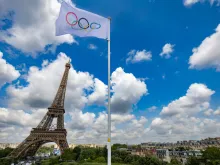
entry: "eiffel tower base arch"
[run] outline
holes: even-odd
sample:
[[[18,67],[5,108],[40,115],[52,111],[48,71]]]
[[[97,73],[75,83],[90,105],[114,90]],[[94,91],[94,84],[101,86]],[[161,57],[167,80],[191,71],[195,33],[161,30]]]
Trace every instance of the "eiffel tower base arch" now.
[[[35,128],[34,129],[28,137],[11,153],[10,153],[9,157],[18,158],[24,158],[28,156],[34,156],[37,151],[40,147],[41,146],[46,143],[53,142],[57,144],[59,147],[62,154],[64,150],[68,148],[68,144],[66,138],[66,131],[65,129],[49,131]]]

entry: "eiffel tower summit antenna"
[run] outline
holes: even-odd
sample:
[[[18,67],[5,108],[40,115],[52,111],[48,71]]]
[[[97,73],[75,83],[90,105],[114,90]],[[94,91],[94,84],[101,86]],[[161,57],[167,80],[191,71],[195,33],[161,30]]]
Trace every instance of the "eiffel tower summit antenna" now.
[[[55,142],[59,147],[61,151],[62,154],[64,150],[64,149],[68,148],[67,138],[66,140],[67,133],[66,129],[64,127],[64,115],[65,111],[64,106],[65,95],[68,77],[69,70],[71,66],[70,63],[70,58],[67,64],[66,62],[64,73],[57,92],[55,97],[50,107],[49,107],[47,112],[41,121],[36,128],[33,128],[28,137],[15,149],[9,154],[9,157],[18,158],[30,156],[34,156],[36,152],[39,148],[42,145],[49,142]],[[57,118],[57,123],[55,129],[52,123],[54,118]]]

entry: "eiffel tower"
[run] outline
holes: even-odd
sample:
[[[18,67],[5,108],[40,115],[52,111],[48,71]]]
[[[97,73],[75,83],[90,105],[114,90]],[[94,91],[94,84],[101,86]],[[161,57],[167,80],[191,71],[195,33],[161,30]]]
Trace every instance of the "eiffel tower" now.
[[[30,135],[15,149],[9,154],[9,157],[18,158],[24,158],[28,156],[34,156],[39,147],[44,144],[50,142],[55,142],[59,147],[62,154],[64,150],[64,149],[68,148],[67,138],[66,140],[67,133],[66,129],[64,127],[64,112],[65,114],[64,105],[65,95],[67,83],[68,75],[70,67],[70,60],[65,66],[65,70],[58,90],[51,106],[49,107],[47,112],[41,121],[36,128],[32,128]],[[57,123],[54,128],[52,124],[53,120],[53,119],[57,119]]]

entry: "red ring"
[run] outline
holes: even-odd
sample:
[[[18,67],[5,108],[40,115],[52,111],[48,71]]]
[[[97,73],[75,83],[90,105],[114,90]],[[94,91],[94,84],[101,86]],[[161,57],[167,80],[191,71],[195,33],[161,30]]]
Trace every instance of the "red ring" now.
[[[71,26],[73,26],[77,24],[78,23],[78,19],[77,15],[73,12],[68,12],[66,15],[66,22]],[[67,18],[69,14],[71,14],[75,15],[76,19],[75,23],[73,24],[70,23]]]

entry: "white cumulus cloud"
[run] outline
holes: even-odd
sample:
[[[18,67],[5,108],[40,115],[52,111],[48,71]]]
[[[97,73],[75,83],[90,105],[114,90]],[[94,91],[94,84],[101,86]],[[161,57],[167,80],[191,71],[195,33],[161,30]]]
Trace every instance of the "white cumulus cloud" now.
[[[95,50],[97,49],[97,46],[93,44],[89,44],[88,47],[88,49]]]
[[[212,113],[215,115],[219,115],[220,117],[220,107]]]
[[[174,46],[176,46],[169,43],[168,43],[164,45],[162,49],[162,53],[161,51],[160,56],[165,58],[168,59],[170,58],[172,53],[173,53],[174,49]]]
[[[154,112],[157,108],[156,106],[153,106],[146,109],[150,112]]]
[[[206,1],[210,3],[210,5],[216,4],[217,6],[220,5],[220,0],[184,0],[184,5],[188,7],[189,6],[191,6],[195,4],[200,2],[201,3],[205,2]]]
[[[186,6],[190,6],[194,4],[199,2],[201,0],[184,0],[184,5]]]
[[[126,60],[126,63],[137,63],[143,61],[151,61],[152,59],[152,53],[150,51],[146,51],[145,49],[141,51],[133,50],[131,50],[128,54],[128,56]]]
[[[68,126],[72,129],[83,130],[87,128],[92,125],[95,119],[95,115],[94,113],[90,113],[88,112],[84,113],[80,110],[76,109],[71,112],[68,113],[71,115],[71,119],[70,126]]]
[[[34,66],[30,67],[26,79],[28,85],[24,86],[20,85],[19,86],[15,84],[8,86],[7,91],[9,98],[8,102],[10,106],[17,109],[40,108],[44,108],[50,106],[54,98],[59,86],[62,77],[64,72],[65,66],[69,59],[64,53],[60,53],[55,60],[45,66],[45,61],[43,61],[42,66],[44,67],[40,68]],[[91,89],[93,84],[93,76],[87,72],[83,72],[77,71],[72,67],[71,67],[69,72],[67,88],[65,105],[67,110],[71,107],[77,108],[79,109],[84,107],[87,102],[86,91]]]
[[[214,111],[211,109],[207,109],[209,110],[204,111],[204,115],[207,116],[211,116]]]
[[[98,105],[104,105],[107,98],[107,85],[106,85],[101,81],[99,79],[95,78],[94,81],[94,86],[93,93],[91,93],[88,97],[88,103],[90,104],[94,104],[94,103]]]
[[[0,52],[0,89],[5,83],[9,83],[16,79],[20,76],[20,74],[15,68],[15,67],[10,64],[9,65],[5,59],[3,59],[3,54],[4,53]]]
[[[201,44],[196,48],[193,49],[193,53],[190,57],[189,59],[190,69],[195,69],[212,68],[216,68],[217,71],[220,71],[220,48],[219,50],[220,44],[220,23],[215,30],[216,32],[211,35],[203,40]]]
[[[123,69],[121,68],[117,68],[112,74],[112,78],[111,76],[112,82],[112,87],[113,95],[111,101],[111,108],[113,113],[126,113],[132,110],[132,105],[134,105],[139,101],[142,96],[147,94],[148,92],[146,84],[142,81],[138,79],[131,73],[125,73]]]
[[[209,108],[210,106],[210,99],[214,92],[213,90],[209,89],[206,85],[202,84],[195,83],[191,84],[185,96],[180,97],[180,98],[170,102],[167,106],[163,107],[159,117],[156,117],[151,123],[149,129],[146,130],[148,136],[153,136],[160,141],[176,141],[184,138],[184,140],[197,139],[208,138],[211,133],[213,137],[217,136],[220,132],[219,128],[220,124],[219,120],[214,119],[210,118],[204,118],[199,115],[202,111],[206,117],[208,117],[213,114],[213,110]]]
[[[36,127],[37,125],[43,117],[46,112],[46,109],[41,109],[33,110],[31,114],[26,112],[22,110],[17,110],[4,108],[0,108],[0,127],[8,126],[12,126],[29,127]]]
[[[75,42],[71,35],[55,36],[55,21],[58,16],[61,4],[56,0],[39,0],[35,1],[23,0],[16,1],[12,0],[0,0],[0,18],[4,18],[11,19],[12,23],[12,27],[8,29],[0,31],[0,40],[2,40],[8,44],[26,53],[30,54],[34,56],[38,52],[42,52],[46,51],[46,47],[50,46],[48,50],[55,49],[57,45],[64,43],[70,44]],[[12,17],[9,13],[13,13]]]
[[[160,118],[155,118],[152,122],[150,126],[150,128],[154,130],[159,134],[164,134],[168,133],[171,128],[171,126],[167,124],[168,123],[164,120]]]
[[[160,114],[163,116],[172,116],[181,114],[192,115],[197,113],[203,110],[207,110],[209,107],[209,103],[210,97],[216,92],[210,89],[206,87],[208,86],[202,84],[195,83],[191,85],[187,91],[186,95],[179,98],[180,99],[175,100],[168,104],[168,106],[163,107],[163,108]]]

